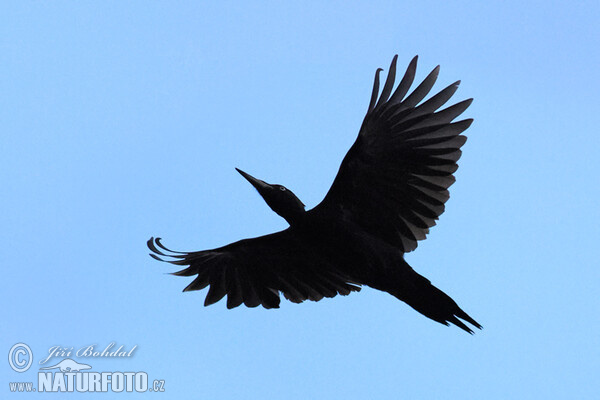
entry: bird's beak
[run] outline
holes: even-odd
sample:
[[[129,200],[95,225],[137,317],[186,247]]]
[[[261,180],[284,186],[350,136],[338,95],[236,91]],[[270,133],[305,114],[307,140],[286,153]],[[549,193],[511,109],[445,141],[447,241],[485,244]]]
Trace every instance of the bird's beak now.
[[[243,171],[237,168],[235,169],[247,180],[260,192],[271,187],[270,185],[263,181],[255,178]]]

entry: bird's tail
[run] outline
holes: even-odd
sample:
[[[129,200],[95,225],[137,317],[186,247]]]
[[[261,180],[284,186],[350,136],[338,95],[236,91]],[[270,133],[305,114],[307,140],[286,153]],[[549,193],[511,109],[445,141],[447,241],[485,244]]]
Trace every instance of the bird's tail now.
[[[415,272],[407,263],[398,270],[394,272],[390,283],[394,282],[393,287],[389,288],[387,291],[399,299],[405,302],[420,313],[431,319],[447,326],[451,323],[471,334],[474,332],[461,319],[465,321],[479,329],[483,327],[460,308],[454,300],[442,291],[436,287],[427,279]]]

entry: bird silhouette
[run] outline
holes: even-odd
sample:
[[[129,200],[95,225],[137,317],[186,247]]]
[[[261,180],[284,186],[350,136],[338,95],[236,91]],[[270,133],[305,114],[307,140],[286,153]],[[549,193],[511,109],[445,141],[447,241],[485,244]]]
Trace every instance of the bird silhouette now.
[[[163,245],[160,238],[151,238],[147,243],[155,259],[186,267],[173,275],[195,278],[183,291],[200,290],[210,286],[204,302],[206,307],[227,296],[227,309],[244,304],[249,307],[279,308],[281,295],[295,303],[357,292],[362,284],[389,293],[429,318],[445,325],[451,323],[468,332],[474,333],[463,321],[481,329],[481,325],[460,308],[454,300],[412,269],[403,254],[414,250],[444,211],[449,192],[466,137],[460,134],[472,124],[472,119],[451,122],[468,108],[473,99],[468,99],[438,111],[458,89],[459,80],[422,103],[433,86],[439,73],[439,65],[406,97],[415,77],[417,57],[413,58],[394,92],[397,56],[393,58],[383,90],[379,94],[379,76],[381,69],[377,69],[370,104],[357,138],[343,160],[334,182],[322,202],[309,211],[294,193],[282,185],[266,183],[236,168],[239,173],[254,186],[270,208],[288,222],[289,227],[281,232],[235,242],[215,249],[190,252],[171,251]]]

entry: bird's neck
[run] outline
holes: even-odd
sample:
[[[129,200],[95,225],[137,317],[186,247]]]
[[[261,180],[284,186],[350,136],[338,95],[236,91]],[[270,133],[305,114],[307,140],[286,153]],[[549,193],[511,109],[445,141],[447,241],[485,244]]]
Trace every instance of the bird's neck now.
[[[282,217],[288,222],[290,226],[296,226],[300,225],[304,222],[307,212],[303,209],[298,209],[300,208],[292,210],[288,210],[287,209],[285,213],[277,213]]]

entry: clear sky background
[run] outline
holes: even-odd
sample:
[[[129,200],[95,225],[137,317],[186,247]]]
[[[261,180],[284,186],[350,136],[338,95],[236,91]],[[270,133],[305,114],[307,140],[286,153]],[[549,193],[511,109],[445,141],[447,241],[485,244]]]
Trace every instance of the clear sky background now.
[[[553,399],[593,399],[600,393],[599,219],[599,178],[600,6],[597,1],[313,2],[292,5],[280,2],[102,1],[3,1],[0,6],[0,177],[1,353],[6,355],[13,343],[28,343],[37,362],[55,345],[77,348],[90,344],[138,346],[132,359],[87,360],[98,371],[146,371],[151,379],[165,379],[166,393],[135,395],[169,399],[366,399],[370,398]],[[485,326],[474,335],[430,321],[388,294],[365,288],[358,294],[296,305],[284,301],[280,310],[246,309],[226,310],[225,301],[204,309],[204,292],[180,293],[190,280],[165,274],[176,269],[150,259],[145,242],[151,236],[162,236],[166,245],[179,250],[200,250],[285,228],[286,222],[270,211],[252,187],[233,168],[238,167],[262,179],[290,187],[309,208],[318,204],[328,189],[344,155],[353,142],[367,107],[375,68],[387,69],[394,53],[403,69],[414,55],[419,54],[418,80],[441,63],[438,89],[462,78],[455,100],[476,98],[465,116],[475,118],[445,213],[431,234],[407,260]],[[10,396],[8,381],[36,381],[38,366],[18,375],[2,357],[0,397]],[[21,398],[59,398],[65,395],[17,394]],[[98,398],[129,397],[123,393],[92,395]]]

